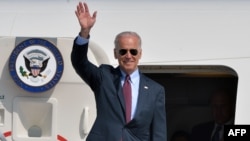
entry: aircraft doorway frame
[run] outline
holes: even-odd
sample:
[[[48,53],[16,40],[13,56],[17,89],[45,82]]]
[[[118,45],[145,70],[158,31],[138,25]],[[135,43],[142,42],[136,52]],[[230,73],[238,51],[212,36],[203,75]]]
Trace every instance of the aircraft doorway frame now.
[[[218,65],[140,65],[139,67],[141,72],[161,84],[165,87],[166,95],[167,129],[168,139],[169,141],[174,132],[181,130],[191,134],[192,127],[197,124],[208,121],[212,119],[210,106],[210,102],[211,93],[220,88],[221,87],[227,89],[229,88],[235,95],[234,100],[234,115],[235,113],[235,106],[237,94],[238,76],[236,72],[231,68],[226,66]],[[233,118],[235,118],[235,114]]]

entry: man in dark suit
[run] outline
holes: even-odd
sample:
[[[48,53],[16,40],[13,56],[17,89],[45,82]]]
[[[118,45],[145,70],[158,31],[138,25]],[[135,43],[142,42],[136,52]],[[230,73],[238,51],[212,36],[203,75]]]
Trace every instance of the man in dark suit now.
[[[140,73],[137,66],[142,54],[141,45],[141,38],[137,33],[128,31],[118,34],[115,39],[114,57],[118,60],[119,65],[116,69],[110,65],[104,65],[96,66],[89,61],[87,57],[89,34],[96,20],[96,10],[91,16],[88,7],[86,3],[81,3],[80,1],[75,12],[81,27],[81,31],[74,41],[71,57],[72,64],[77,73],[90,87],[93,90],[96,102],[97,112],[97,116],[93,126],[87,138],[87,141],[166,141],[166,122],[165,99],[165,92],[164,87]],[[131,95],[130,98],[126,96]]]
[[[223,137],[224,131],[224,125],[230,125],[234,124],[234,120],[235,96],[230,91],[223,89],[219,89],[212,95],[211,100],[211,107],[213,119],[212,121],[207,122],[199,124],[193,127],[191,137],[191,141],[224,141]]]

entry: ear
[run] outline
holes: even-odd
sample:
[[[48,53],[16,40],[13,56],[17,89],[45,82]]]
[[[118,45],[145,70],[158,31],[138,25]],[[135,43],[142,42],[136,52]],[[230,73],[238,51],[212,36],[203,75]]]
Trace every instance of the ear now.
[[[114,51],[114,58],[117,59],[118,57],[116,51],[116,49],[112,50]]]
[[[142,53],[142,49],[140,49],[139,54],[139,59],[141,59]]]

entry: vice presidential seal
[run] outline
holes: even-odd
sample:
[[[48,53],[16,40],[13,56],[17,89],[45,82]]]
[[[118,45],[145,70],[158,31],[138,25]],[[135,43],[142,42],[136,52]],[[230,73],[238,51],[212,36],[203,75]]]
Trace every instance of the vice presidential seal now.
[[[50,42],[44,39],[38,38],[31,38],[24,41],[17,45],[12,52],[10,57],[9,64],[10,73],[13,79],[17,85],[26,90],[32,92],[41,92],[46,91],[50,89],[56,85],[59,81],[63,73],[64,66],[62,57],[59,51],[56,46]]]

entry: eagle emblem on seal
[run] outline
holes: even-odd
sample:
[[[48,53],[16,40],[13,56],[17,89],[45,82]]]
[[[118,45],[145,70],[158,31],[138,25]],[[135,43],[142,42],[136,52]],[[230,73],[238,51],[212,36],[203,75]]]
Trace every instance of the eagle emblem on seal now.
[[[25,64],[25,66],[29,72],[23,70],[25,69],[21,66],[20,67],[20,72],[22,75],[23,76],[29,78],[29,76],[33,77],[34,78],[41,77],[46,78],[46,75],[43,75],[42,73],[46,68],[50,58],[50,56],[46,54],[46,53],[41,50],[37,49],[29,51],[23,55]]]

